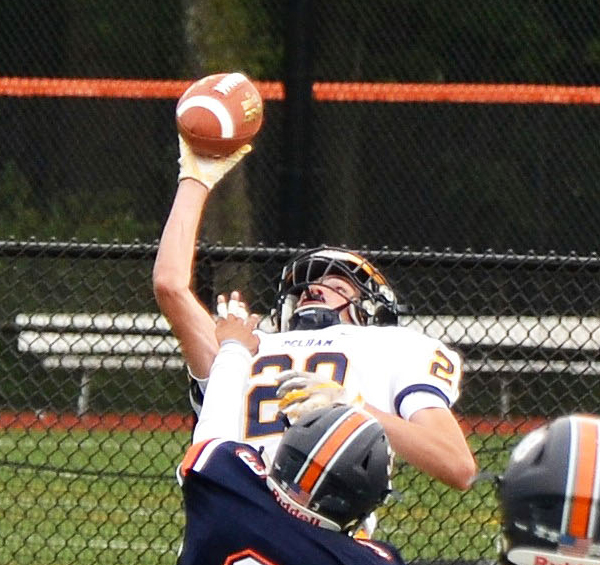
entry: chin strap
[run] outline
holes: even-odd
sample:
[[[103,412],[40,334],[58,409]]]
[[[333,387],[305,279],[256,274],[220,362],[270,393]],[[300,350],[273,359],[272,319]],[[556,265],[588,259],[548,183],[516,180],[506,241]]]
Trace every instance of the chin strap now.
[[[299,296],[288,294],[282,306],[281,316],[282,322],[289,316],[287,323],[282,323],[281,331],[320,329],[342,323],[340,313],[347,308],[351,322],[355,325],[365,325],[364,316],[369,317],[373,314],[366,304],[346,298],[346,302],[335,308],[331,308],[325,305],[313,304],[301,307],[295,308]],[[295,286],[297,292],[303,291],[314,301],[318,301],[318,294],[312,294],[309,283]]]
[[[310,306],[301,307],[296,310],[291,317],[288,324],[290,330],[315,330],[324,328],[341,323],[339,308],[334,309],[324,306],[308,305]],[[347,307],[344,304],[341,309]]]

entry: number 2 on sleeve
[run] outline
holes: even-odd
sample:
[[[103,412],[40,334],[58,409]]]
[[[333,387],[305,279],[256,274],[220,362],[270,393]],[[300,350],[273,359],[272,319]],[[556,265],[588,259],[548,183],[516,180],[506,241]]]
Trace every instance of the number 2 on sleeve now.
[[[454,364],[441,349],[436,349],[434,359],[430,366],[430,374],[446,382],[453,387],[456,386],[460,377],[460,374],[456,375],[456,368]]]

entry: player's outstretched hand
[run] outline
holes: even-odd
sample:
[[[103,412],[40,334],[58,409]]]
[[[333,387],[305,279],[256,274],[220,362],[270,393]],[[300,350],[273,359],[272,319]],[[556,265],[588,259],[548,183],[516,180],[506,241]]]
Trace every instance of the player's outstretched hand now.
[[[302,371],[288,370],[279,374],[277,378],[279,385],[277,393],[279,412],[287,418],[288,423],[292,425],[302,416],[316,409],[325,407],[334,404],[350,404],[361,408],[365,404],[360,396],[352,398],[346,389],[331,379],[315,373]]]
[[[180,171],[178,177],[179,182],[187,178],[191,178],[203,184],[210,192],[217,183],[246,155],[251,152],[252,148],[248,143],[229,155],[217,158],[200,156],[194,153],[188,143],[179,135],[179,144],[180,156],[178,160],[180,167]]]
[[[217,308],[218,318],[216,326],[216,338],[220,345],[224,342],[228,340],[238,341],[249,350],[252,355],[256,354],[259,344],[259,339],[253,332],[261,318],[255,314],[249,315],[245,304],[241,299],[239,291],[233,291],[228,301],[224,295],[219,295],[217,301]]]

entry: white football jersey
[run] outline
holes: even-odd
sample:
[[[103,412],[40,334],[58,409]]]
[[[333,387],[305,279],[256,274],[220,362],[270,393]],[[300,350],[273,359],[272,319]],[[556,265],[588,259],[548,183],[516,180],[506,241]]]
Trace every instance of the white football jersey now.
[[[458,353],[437,340],[407,328],[392,326],[386,327],[340,324],[317,330],[308,330],[273,333],[256,332],[260,339],[259,352],[253,357],[240,420],[241,441],[248,443],[257,449],[263,447],[268,458],[272,459],[283,430],[283,423],[278,417],[276,392],[278,387],[275,377],[281,371],[292,369],[315,372],[327,376],[348,388],[352,396],[360,394],[364,401],[383,411],[409,418],[416,409],[437,406],[452,406],[459,394],[459,385],[462,374],[462,362]],[[409,396],[412,400],[405,402]]]

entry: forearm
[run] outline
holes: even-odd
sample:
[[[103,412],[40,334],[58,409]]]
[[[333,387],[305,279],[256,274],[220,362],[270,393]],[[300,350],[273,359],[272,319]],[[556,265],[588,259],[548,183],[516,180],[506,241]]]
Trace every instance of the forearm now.
[[[218,349],[218,345],[214,335],[215,324],[206,306],[200,303],[192,289],[192,277],[198,231],[200,226],[202,213],[208,192],[200,183],[191,179],[184,179],[180,184],[161,238],[153,273],[153,284],[156,301],[162,313],[168,320],[174,334],[179,340],[184,356],[193,373],[200,377],[206,377]]]
[[[196,156],[183,138],[178,135],[180,156],[178,162],[180,167],[178,189],[161,238],[153,272],[153,285],[155,297],[162,313],[168,320],[175,335],[179,341],[186,360],[193,374],[201,378],[207,376],[219,346],[215,336],[215,324],[207,307],[200,302],[192,289],[193,270],[198,234],[201,225],[203,209],[210,190],[252,149],[247,144],[223,158],[212,158]]]
[[[383,412],[370,405],[365,405],[366,410],[376,417],[383,426],[393,449],[403,460],[422,471],[452,487],[463,490],[469,487],[477,469],[475,462],[458,424],[449,411],[437,408],[422,410],[414,416],[415,421],[407,421],[395,415]]]
[[[169,321],[174,336],[178,339],[183,356],[192,374],[200,379],[208,376],[212,364],[218,351],[218,345],[215,335],[215,323],[213,318],[206,308],[201,304],[191,292],[183,292],[177,295],[172,295],[165,301],[158,301],[162,312]],[[188,312],[187,316],[181,312]]]
[[[180,183],[168,218],[162,234],[154,267],[153,278],[154,286],[160,290],[163,286],[189,288],[191,283],[193,263],[203,209],[208,195],[207,189],[200,183],[192,179],[184,179]]]
[[[238,342],[227,342],[220,348],[210,372],[210,378],[205,392],[201,415],[194,434],[194,441],[218,437],[237,441],[241,440],[240,434],[241,428],[240,419],[243,412],[244,392],[250,372],[251,355],[247,348]]]

